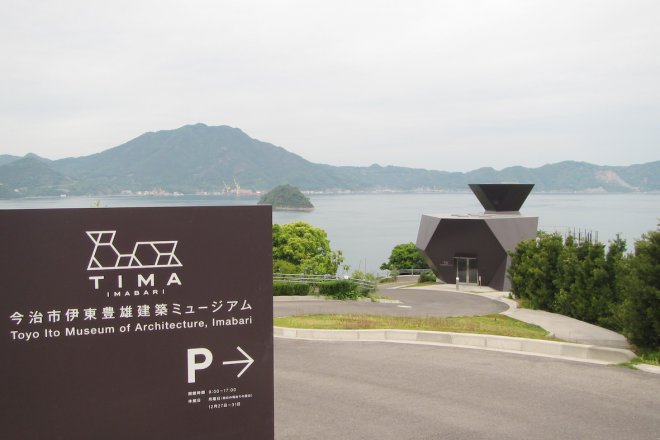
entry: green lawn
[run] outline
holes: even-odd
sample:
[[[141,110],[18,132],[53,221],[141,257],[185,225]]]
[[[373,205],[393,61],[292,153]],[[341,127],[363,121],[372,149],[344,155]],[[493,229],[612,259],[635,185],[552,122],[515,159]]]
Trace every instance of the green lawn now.
[[[274,325],[282,327],[295,328],[324,329],[393,329],[473,333],[548,340],[558,340],[547,336],[548,332],[540,327],[530,324],[502,315],[495,314],[491,315],[472,317],[450,317],[446,318],[434,317],[419,318],[415,317],[358,315],[311,315],[275,318]]]

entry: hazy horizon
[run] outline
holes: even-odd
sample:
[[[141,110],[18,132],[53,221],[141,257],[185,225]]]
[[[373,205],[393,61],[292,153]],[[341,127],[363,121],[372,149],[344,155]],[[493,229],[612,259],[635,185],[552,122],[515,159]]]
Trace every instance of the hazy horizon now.
[[[622,164],[604,164],[593,162],[586,162],[593,165],[617,167],[643,164],[658,161],[654,160],[652,161],[621,165]],[[392,166],[399,167],[402,165],[392,164],[384,164],[375,163],[368,165],[353,165],[349,164],[336,166],[348,166],[367,167],[373,165],[378,165],[383,167]],[[38,155],[38,157],[54,161],[64,159],[83,157],[83,156],[49,157]],[[444,171],[459,172],[463,173],[477,170],[478,168],[463,170],[449,170],[425,168],[416,168],[419,169],[424,169],[436,171]],[[557,162],[547,163],[532,167],[527,167],[532,169],[541,167],[546,165],[550,165],[562,162],[576,162],[572,159],[565,159]],[[518,164],[513,164],[500,168],[496,168],[486,165],[479,168],[493,168],[497,171],[512,167],[523,166]],[[122,145],[138,137],[137,135],[136,137],[116,146],[107,148],[97,152],[93,152],[88,155],[101,153]],[[15,155],[18,157],[23,157],[37,153],[29,152],[21,156]],[[259,141],[271,143],[265,140],[255,139]],[[173,131],[166,128],[166,130],[157,130],[158,131]],[[279,145],[274,145],[278,147],[286,148]],[[303,156],[302,155],[303,159],[310,160]],[[189,125],[198,125],[196,124],[186,124]],[[240,127],[231,127],[235,129]],[[576,161],[580,163],[585,161]],[[142,133],[143,135],[150,132]],[[245,134],[249,136],[249,132]],[[334,165],[332,164],[324,164],[327,165]],[[0,152],[0,154],[6,154],[1,152]]]

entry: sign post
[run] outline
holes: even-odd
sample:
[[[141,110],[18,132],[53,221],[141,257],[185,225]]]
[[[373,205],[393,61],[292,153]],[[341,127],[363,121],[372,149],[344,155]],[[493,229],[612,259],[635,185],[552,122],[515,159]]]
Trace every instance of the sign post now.
[[[2,384],[0,438],[7,439],[244,439],[274,439],[273,382],[271,211],[269,206],[205,207],[27,210],[0,211],[0,335]]]

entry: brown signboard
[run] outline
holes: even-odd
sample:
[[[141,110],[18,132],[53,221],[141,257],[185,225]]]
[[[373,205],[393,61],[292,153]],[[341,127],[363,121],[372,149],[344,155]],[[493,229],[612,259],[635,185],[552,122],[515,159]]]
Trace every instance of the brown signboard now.
[[[0,439],[274,439],[273,387],[271,212],[270,206],[243,207],[212,207],[14,210],[0,211],[0,320],[2,332]]]

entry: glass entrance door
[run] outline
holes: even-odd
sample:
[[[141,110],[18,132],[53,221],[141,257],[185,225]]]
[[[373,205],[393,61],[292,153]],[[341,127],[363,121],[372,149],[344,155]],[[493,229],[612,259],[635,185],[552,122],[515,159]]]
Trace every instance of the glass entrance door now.
[[[478,269],[477,258],[467,257],[455,257],[456,275],[458,279],[459,283],[466,284],[478,284]]]

